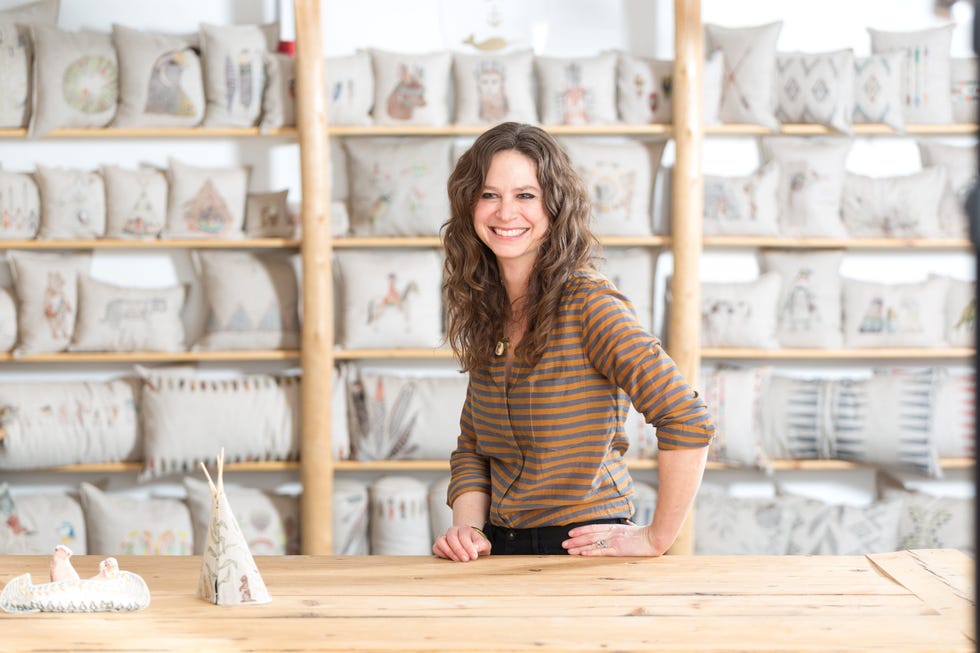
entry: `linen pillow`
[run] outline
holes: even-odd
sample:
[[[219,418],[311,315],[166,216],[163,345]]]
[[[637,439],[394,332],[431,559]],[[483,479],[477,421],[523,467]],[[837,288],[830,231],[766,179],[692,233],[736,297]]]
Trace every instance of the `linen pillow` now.
[[[373,482],[369,487],[370,507],[370,532],[371,554],[376,555],[431,555],[432,538],[430,533],[427,492],[427,486],[419,480],[408,476],[385,476]]]
[[[193,471],[199,463],[212,460],[214,452],[224,448],[226,462],[269,460],[297,460],[299,453],[299,419],[300,381],[298,377],[282,375],[250,374],[224,379],[214,379],[158,374],[151,371],[142,377],[140,418],[145,450],[141,480],[174,473]]]
[[[333,483],[332,502],[332,519],[333,551],[335,555],[368,555],[370,551],[368,534],[369,526],[369,510],[368,487],[366,483],[348,478],[336,478]]]
[[[847,49],[831,52],[817,53],[792,52],[776,53],[777,84],[775,116],[782,123],[814,123],[824,125],[843,133],[851,133],[852,118],[854,111],[854,55],[852,50]]]
[[[106,198],[103,178],[96,172],[55,168],[38,165],[36,175],[41,201],[41,221],[38,237],[45,239],[78,239],[97,238],[104,235],[106,227]]]
[[[28,173],[6,171],[0,170],[0,240],[32,239],[36,236],[40,225],[41,205],[40,194],[34,176]]]
[[[78,308],[77,275],[89,269],[91,253],[76,253],[66,254],[42,252],[12,251],[6,252],[14,282],[15,294],[17,298],[18,334],[18,343],[13,352],[15,356],[37,353],[64,351],[70,343]]]
[[[258,124],[262,108],[262,100],[266,83],[264,59],[269,49],[267,39],[262,27],[258,25],[232,25],[220,26],[202,23],[200,29],[206,106],[203,124],[210,127],[249,127]]]
[[[641,481],[634,481],[634,492],[633,501],[635,508],[634,514],[631,519],[635,524],[643,526],[648,525],[652,522],[657,500],[657,489],[649,483]]]
[[[978,60],[974,57],[953,57],[951,61],[951,97],[953,122],[963,124],[976,124],[978,101],[980,101],[980,81],[978,81]]]
[[[777,314],[777,305],[781,284],[780,277],[774,273],[764,273],[755,280],[747,282],[729,282],[701,283],[702,347],[743,347],[773,349],[780,347],[776,336]]]
[[[973,499],[932,495],[924,492],[888,488],[882,493],[886,500],[897,501],[901,506],[898,528],[898,549],[905,550],[947,548],[958,549],[972,556],[975,552],[974,531],[974,514]]]
[[[17,339],[17,309],[15,300],[12,289],[4,286],[0,286],[0,352],[8,352],[15,346]]]
[[[35,53],[33,80],[33,109],[28,129],[31,136],[41,136],[54,129],[69,128],[104,127],[109,124],[115,116],[119,94],[117,54],[109,34],[87,30],[72,32],[48,26],[34,25],[32,29]]]
[[[946,368],[933,368],[934,391],[933,396],[934,411],[932,436],[940,458],[973,458],[976,452],[975,409],[975,373],[971,370],[953,370]]]
[[[447,504],[448,487],[451,479],[448,475],[440,478],[430,484],[428,488],[428,504],[430,523],[430,533],[433,541],[446,532],[453,522],[452,510]]]
[[[263,97],[260,130],[265,133],[274,129],[296,125],[295,94],[295,57],[279,53],[266,53],[264,62],[267,81]]]
[[[735,235],[776,236],[779,232],[778,217],[777,190],[779,182],[779,167],[770,161],[749,176],[725,176],[705,175],[703,181],[704,196],[703,217],[704,235]]]
[[[531,49],[504,54],[475,54],[453,53],[453,63],[456,97],[456,123],[465,125],[492,124],[509,121],[528,123],[534,123],[538,121],[534,90],[534,55]]]
[[[906,32],[893,32],[868,28],[873,53],[900,51],[905,54],[902,75],[903,116],[906,123],[933,124],[946,124],[952,122],[950,49],[954,24]]]
[[[842,315],[841,292],[842,284],[839,272],[843,257],[843,251],[790,251],[764,250],[759,253],[760,271],[777,273],[781,280],[781,288],[777,302],[777,338],[782,347],[809,347],[838,348],[842,345]]]
[[[616,100],[616,68],[618,56],[615,52],[606,52],[592,57],[553,57],[535,56],[534,64],[538,82],[539,106],[539,115],[542,123],[548,125],[615,124],[618,118]]]
[[[939,220],[943,234],[950,237],[964,238],[968,236],[969,219],[966,210],[967,198],[977,180],[977,158],[976,149],[973,145],[965,146],[927,140],[919,140],[918,145],[922,165],[926,167],[942,167],[946,173],[946,181],[939,211]]]
[[[430,125],[439,126],[449,124],[449,86],[451,74],[452,56],[450,52],[435,52],[415,54],[393,52],[371,48],[374,82],[374,104],[372,116],[375,123],[385,125]]]
[[[831,453],[832,435],[829,407],[830,389],[833,381],[819,378],[797,378],[773,373],[769,379],[761,412],[763,448],[774,459],[788,459],[792,460],[829,458]]]
[[[834,505],[810,499],[798,498],[798,518],[792,530],[787,554],[796,555],[866,555],[872,553],[895,551],[898,547],[899,522],[902,509],[902,502],[894,499],[875,502],[866,506]]]
[[[141,498],[120,493],[108,493],[87,482],[82,482],[79,486],[88,532],[88,553],[92,555],[190,555],[193,549],[193,529],[189,509],[182,500],[171,498]]]
[[[708,23],[704,25],[707,52],[721,50],[724,56],[723,81],[719,117],[722,122],[758,124],[773,130],[779,129],[779,121],[773,111],[775,104],[773,96],[776,76],[776,47],[782,24],[781,20],[769,24],[747,27],[725,27]]]
[[[843,278],[844,332],[844,344],[848,347],[947,347],[944,321],[935,317],[944,315],[947,291],[947,279],[939,277],[933,277],[925,281],[909,283],[883,283]]]
[[[448,138],[402,139],[350,139],[345,142],[351,183],[349,201],[352,234],[356,236],[423,236],[438,235],[440,226],[450,215],[448,195],[445,191],[445,184],[451,172],[450,159],[452,140]]]
[[[249,173],[246,167],[198,167],[186,165],[170,158],[168,171],[169,183],[169,199],[167,221],[163,236],[167,238],[239,238],[243,235],[242,231]]]
[[[845,163],[851,142],[846,139],[768,138],[762,140],[762,151],[764,160],[777,162],[780,170],[778,197],[780,216],[780,228],[782,235],[800,237],[815,237],[846,238],[847,234],[840,217],[840,205],[845,173]]]
[[[300,330],[298,311],[299,293],[296,271],[291,256],[282,252],[258,253],[243,251],[196,251],[196,255],[209,315],[204,334],[192,348],[197,351],[284,349],[294,349],[299,346]]]
[[[620,51],[617,66],[617,106],[620,120],[628,124],[669,123],[673,122],[673,61],[641,57]],[[703,65],[703,97],[704,120],[706,124],[716,124],[722,84],[723,56],[720,51],[708,56]]]
[[[939,208],[947,182],[945,170],[940,167],[929,167],[912,174],[882,177],[872,177],[846,172],[841,197],[841,217],[850,235],[856,237],[881,238],[899,238],[940,237]]]
[[[68,351],[154,351],[175,352],[185,350],[183,323],[181,315],[187,289],[182,285],[158,288],[123,287],[95,279],[84,273],[78,276],[78,299],[79,305],[73,337]]]
[[[275,493],[255,488],[224,485],[224,491],[250,551],[251,555],[296,555],[300,553],[299,520],[299,497]],[[207,535],[214,499],[209,483],[190,477],[183,477],[183,485],[187,495],[187,502],[193,526],[193,555],[203,555],[207,542]]]
[[[340,322],[337,344],[349,348],[394,347],[437,347],[442,338],[442,314],[441,291],[442,261],[440,252],[432,250],[366,251],[336,251],[334,259]]]
[[[796,520],[798,502],[781,497],[765,498],[741,498],[730,495],[722,489],[708,484],[703,484],[698,493],[695,507],[697,518],[694,522],[694,543],[695,555],[782,555],[787,552],[792,526]]]
[[[327,57],[325,61],[328,123],[332,125],[368,125],[372,123],[371,110],[374,103],[374,82],[371,55],[366,51],[359,51],[351,55]]]
[[[335,365],[332,381],[331,414],[331,429],[333,456],[334,460],[346,460],[351,458],[351,442],[349,430],[348,407],[348,395],[347,388],[353,365],[348,363],[341,362]]]
[[[602,271],[612,282],[631,302],[641,325],[652,333],[655,321],[654,310],[654,287],[656,267],[659,251],[648,248],[610,248],[606,250],[607,255],[602,265]]]
[[[891,52],[855,58],[854,87],[854,106],[853,123],[881,123],[889,126],[897,132],[902,133],[905,129],[901,76],[905,55],[901,52]]]
[[[716,435],[709,448],[709,460],[735,466],[756,468],[771,474],[771,462],[764,449],[762,439],[763,432],[761,414],[766,388],[771,371],[767,366],[741,369],[716,369],[705,378],[703,384],[704,401],[710,406],[716,427]]]
[[[272,237],[288,238],[294,236],[296,227],[291,218],[287,202],[288,194],[288,188],[280,191],[247,194],[244,223],[244,231],[246,236],[263,238]]]
[[[976,282],[971,280],[964,280],[947,278],[948,291],[944,314],[945,318],[946,341],[951,347],[973,347],[975,343],[976,309]]]
[[[57,545],[67,545],[75,555],[85,555],[87,551],[87,536],[84,515],[79,501],[68,493],[38,492],[18,495],[15,500],[2,488],[7,484],[0,484],[0,519],[7,523],[0,522],[0,554],[50,555]],[[12,523],[4,507],[13,512],[18,528],[9,528]],[[13,538],[5,537],[2,533],[6,526],[11,535],[16,532]],[[27,530],[21,530],[25,524],[30,526]]]
[[[27,539],[35,530],[34,522],[15,505],[8,483],[0,483],[0,554],[26,554],[31,553]]]
[[[0,83],[0,128],[23,128],[29,124],[32,106],[32,77],[34,52],[30,24],[55,26],[57,22],[60,0],[42,0],[0,11],[0,41],[4,46],[0,51],[0,69],[6,73]]]
[[[126,378],[99,382],[64,381],[60,382],[13,382],[0,384],[0,425],[5,433],[0,449],[0,470],[37,469],[62,465],[132,461],[139,460],[140,443],[137,419],[137,397],[135,384]]]
[[[105,165],[100,169],[105,188],[106,216],[105,237],[128,239],[155,239],[159,236],[166,222],[167,212],[168,183],[164,172],[152,167],[142,167],[136,170],[130,170],[112,165]]]
[[[201,62],[193,46],[198,40],[197,35],[180,35],[142,31],[117,24],[112,24],[112,41],[118,53],[125,53],[119,59],[119,103],[112,127],[192,127],[200,124],[204,117],[205,101]]]

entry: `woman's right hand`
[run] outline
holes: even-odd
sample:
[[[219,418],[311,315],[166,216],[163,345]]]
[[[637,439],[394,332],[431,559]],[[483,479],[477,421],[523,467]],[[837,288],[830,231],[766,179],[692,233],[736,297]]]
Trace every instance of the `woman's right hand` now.
[[[482,555],[489,555],[491,551],[491,543],[480,529],[466,525],[462,526],[453,525],[449,528],[446,533],[438,538],[433,545],[432,549],[434,554],[439,557],[459,562],[464,562],[476,559]]]

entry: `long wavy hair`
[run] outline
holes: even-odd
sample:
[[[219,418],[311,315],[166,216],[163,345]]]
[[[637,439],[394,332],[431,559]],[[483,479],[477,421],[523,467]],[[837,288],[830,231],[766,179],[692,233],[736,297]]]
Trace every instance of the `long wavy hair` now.
[[[494,253],[477,235],[473,221],[474,209],[482,193],[487,173],[494,155],[499,151],[514,150],[528,157],[535,165],[546,211],[549,217],[549,227],[536,256],[525,303],[526,332],[515,350],[515,357],[532,364],[541,359],[558,316],[558,308],[566,281],[575,270],[594,269],[601,248],[591,228],[592,210],[586,186],[574,169],[566,152],[550,134],[537,126],[508,122],[499,124],[480,135],[475,142],[459,159],[448,181],[451,216],[441,227],[445,252],[443,289],[447,316],[447,339],[464,372],[469,371],[491,359],[511,310]]]

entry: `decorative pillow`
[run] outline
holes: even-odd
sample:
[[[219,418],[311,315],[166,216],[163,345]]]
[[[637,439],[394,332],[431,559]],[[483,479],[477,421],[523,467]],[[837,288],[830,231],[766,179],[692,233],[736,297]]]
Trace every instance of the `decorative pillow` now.
[[[78,275],[78,310],[74,332],[69,351],[154,351],[175,352],[185,350],[183,323],[181,315],[187,289],[182,285],[159,288],[124,287],[94,279],[86,273]]]
[[[854,85],[854,104],[853,123],[881,123],[889,126],[897,132],[902,133],[906,129],[903,111],[904,98],[902,93],[901,76],[905,55],[901,52],[891,52],[855,58]]]
[[[980,81],[978,81],[978,60],[974,57],[953,57],[951,61],[951,97],[953,122],[963,124],[976,124],[977,120],[978,104],[980,100]]]
[[[672,95],[673,61],[640,57],[621,51],[617,66],[617,105],[620,119],[626,124],[673,123]],[[703,67],[703,87],[704,119],[706,124],[716,124],[722,84],[723,56],[719,50],[706,58]]]
[[[551,57],[535,56],[534,64],[538,82],[539,112],[541,123],[549,125],[615,124],[618,118],[616,99],[616,68],[618,56],[615,52],[607,52],[591,57]]]
[[[601,235],[652,235],[652,201],[653,181],[658,173],[666,141],[661,139],[642,142],[635,140],[608,140],[585,137],[561,139],[562,144],[589,191],[596,222],[596,232]]]
[[[781,284],[779,274],[766,273],[749,282],[721,282],[701,284],[702,347],[742,347],[772,349],[780,347],[776,336],[777,314],[777,305]]]
[[[947,279],[939,277],[933,277],[923,282],[903,283],[883,283],[843,278],[844,330],[844,344],[848,347],[947,347],[944,320],[936,318],[945,314],[947,287]]]
[[[716,436],[709,448],[709,459],[729,465],[756,468],[771,474],[771,463],[763,447],[762,411],[770,370],[767,366],[741,369],[718,369],[711,372],[703,381],[703,394],[705,402],[710,406],[716,427]]]
[[[947,278],[948,291],[944,314],[945,318],[946,342],[953,347],[973,347],[975,343],[976,309],[976,282],[972,280],[966,280]]]
[[[452,510],[447,504],[448,488],[451,478],[448,474],[431,483],[428,488],[428,504],[430,524],[430,534],[433,541],[446,532],[453,522]]]
[[[971,370],[951,370],[947,368],[935,368],[933,380],[935,385],[933,396],[933,428],[932,435],[940,458],[974,458],[976,453],[975,382],[975,373]]]
[[[33,2],[28,2],[0,11],[0,20],[14,22],[22,24],[53,24],[57,22],[61,0],[37,0]]]
[[[15,346],[17,339],[17,309],[15,300],[12,289],[4,286],[0,286],[0,352],[8,352]]]
[[[162,236],[168,238],[242,238],[249,171],[246,167],[194,167],[170,159],[168,172],[169,180],[169,201],[167,225]]]
[[[890,468],[911,470],[932,478],[940,478],[942,474],[936,447],[931,436],[931,423],[934,413],[932,402],[932,374],[922,374],[878,374],[866,379],[839,379],[832,385],[830,407],[833,423],[833,454],[835,458]]]
[[[657,489],[651,484],[641,481],[634,481],[634,490],[633,501],[635,508],[631,521],[638,525],[644,526],[652,523],[657,500]]]
[[[299,348],[300,330],[298,311],[299,293],[296,271],[291,256],[282,252],[258,253],[243,251],[196,251],[209,315],[204,334],[192,348],[197,351],[286,349]]]
[[[295,93],[296,78],[295,71],[295,57],[279,53],[265,53],[266,87],[264,91],[260,129],[264,133],[274,129],[292,126],[296,126]]]
[[[105,165],[100,169],[105,187],[106,217],[105,235],[110,238],[133,239],[157,239],[166,223],[167,211],[168,182],[164,172],[152,167],[142,167],[136,170],[130,170],[112,165]]]
[[[247,194],[244,223],[244,231],[246,236],[264,238],[289,238],[295,234],[295,226],[290,216],[287,200],[288,194],[288,188],[280,191]]]
[[[534,90],[534,55],[531,49],[504,54],[473,54],[453,53],[453,62],[456,97],[456,123],[465,125],[492,124],[509,121],[528,123],[538,122]]]
[[[824,125],[843,133],[850,133],[854,108],[854,55],[851,48],[827,53],[784,52],[776,55],[777,83],[775,116],[778,120],[785,123],[814,123]]]
[[[129,379],[117,379],[101,382],[13,382],[0,384],[0,426],[6,434],[0,444],[0,470],[37,469],[62,465],[132,461],[138,460],[140,455],[136,385]]]
[[[369,525],[369,510],[368,487],[366,483],[346,478],[338,478],[333,481],[332,504],[332,516],[333,554],[338,555],[368,555],[370,551],[368,535]]]
[[[441,290],[442,260],[439,252],[433,250],[365,251],[337,251],[334,258],[340,323],[337,344],[348,348],[395,347],[437,347],[442,339],[442,313]]]
[[[59,128],[105,127],[115,116],[119,94],[117,54],[109,34],[87,30],[72,32],[46,26],[34,25],[32,29],[35,53],[34,62],[33,93],[34,104],[28,131],[33,136],[40,136]]]
[[[391,52],[378,49],[371,49],[374,79],[374,98],[373,119],[376,124],[389,125],[430,125],[439,126],[449,124],[449,86],[453,54],[447,51],[416,54]]]
[[[450,210],[445,185],[451,171],[450,155],[452,140],[448,138],[402,139],[350,139],[345,142],[351,183],[349,203],[352,233],[356,236],[429,236],[438,234],[440,226],[449,218]]]
[[[431,555],[432,539],[430,533],[428,507],[427,486],[419,480],[408,476],[387,476],[374,481],[369,487],[370,505],[370,531],[371,553],[375,555]]]
[[[107,493],[87,482],[82,482],[79,487],[88,530],[88,553],[92,555],[190,555],[193,549],[193,528],[189,510],[182,500],[171,498],[141,498],[120,493]]]
[[[374,82],[371,55],[368,51],[359,51],[354,54],[345,56],[327,57],[325,61],[326,77],[328,123],[332,125],[368,125],[372,124],[371,109],[374,103]]]
[[[8,555],[13,554],[19,555],[31,553],[28,537],[35,532],[35,526],[30,517],[16,506],[7,483],[3,481],[0,485],[0,554]]]
[[[180,377],[152,372],[143,377],[140,416],[145,450],[141,479],[194,470],[199,463],[213,459],[214,452],[224,448],[226,462],[277,460],[297,460],[299,453],[299,420],[300,379],[294,376],[254,374],[222,379],[212,379],[189,376]]]
[[[352,371],[353,364],[341,362],[335,366],[332,382],[331,429],[333,456],[333,460],[346,460],[351,458],[351,444],[348,414],[348,395],[347,388]]]
[[[220,26],[202,23],[200,27],[206,108],[203,124],[207,126],[249,127],[257,124],[261,115],[263,94],[266,84],[266,77],[264,60],[269,48],[263,28],[258,25],[232,25]]]
[[[902,75],[903,116],[906,123],[917,124],[947,124],[952,122],[950,51],[954,24],[907,32],[891,32],[868,28],[873,53],[900,51],[905,54]]]
[[[629,447],[624,455],[625,459],[630,460],[655,459],[657,455],[657,445],[656,428],[646,422],[645,417],[630,404],[624,425],[624,429],[628,442]]]
[[[797,378],[774,374],[770,377],[762,408],[762,435],[764,450],[774,459],[800,460],[830,458],[832,428],[828,406],[832,381],[818,378]]]
[[[456,445],[460,430],[459,419],[467,391],[467,377],[452,369],[441,370],[360,365],[353,369],[348,379],[349,423],[352,457],[358,460],[413,459],[448,460]]]
[[[703,224],[704,235],[726,235],[779,236],[777,193],[779,181],[779,167],[770,161],[749,176],[719,176],[705,175],[703,182],[704,191]]]
[[[708,53],[720,49],[724,56],[724,72],[719,117],[722,122],[758,124],[773,130],[779,129],[779,122],[773,111],[776,104],[773,97],[776,75],[776,47],[782,24],[781,20],[770,24],[748,27],[724,27],[712,24],[704,24]]]
[[[787,550],[792,528],[797,516],[796,501],[787,501],[785,497],[763,498],[741,498],[730,495],[722,489],[703,483],[697,496],[695,509],[697,517],[694,521],[694,541],[695,555],[784,555]]]
[[[777,337],[781,347],[813,347],[834,349],[842,346],[842,316],[840,267],[843,259],[843,251],[790,251],[764,250],[759,253],[760,271],[777,273],[781,280],[781,288],[777,302]]]
[[[193,46],[198,40],[197,35],[178,35],[142,31],[117,24],[112,24],[112,40],[117,52],[125,54],[119,58],[119,104],[112,127],[191,127],[201,124],[205,111],[205,100],[201,62]]]
[[[612,282],[631,302],[641,325],[652,333],[654,322],[654,290],[655,274],[659,251],[643,247],[635,248],[608,248],[602,267],[603,272]]]
[[[31,31],[29,26],[33,24],[55,26],[57,22],[60,0],[43,0],[0,11],[0,43],[5,44],[0,50],[0,69],[5,71],[4,79],[0,83],[0,128],[23,128],[29,124],[32,107],[32,81],[34,50]]]
[[[41,201],[41,223],[38,237],[45,239],[78,239],[97,238],[104,235],[106,227],[106,199],[104,181],[99,173],[80,170],[69,170],[38,165],[36,174]]]
[[[815,500],[793,497],[797,502],[798,519],[793,526],[787,553],[793,555],[863,555],[897,550],[899,526],[902,507],[901,501],[895,500],[878,501],[866,506],[834,505]]]
[[[40,226],[41,203],[39,191],[34,176],[28,173],[13,172],[0,170],[0,240],[35,239]]]
[[[946,171],[940,167],[929,167],[912,174],[886,177],[872,177],[850,173],[845,174],[841,200],[841,215],[845,226],[851,236],[873,238],[919,238],[940,237],[939,209],[946,182]]]
[[[15,294],[18,301],[18,344],[13,353],[17,356],[37,353],[58,352],[66,349],[72,337],[78,306],[77,277],[80,273],[88,271],[91,258],[90,253],[76,253],[68,254],[40,252],[10,251],[6,252],[14,282]]]
[[[898,502],[901,507],[898,529],[898,538],[897,549],[902,550],[954,548],[973,556],[976,549],[974,538],[974,499],[966,498],[937,496],[917,491],[910,491],[888,488],[883,493],[886,500]]]
[[[225,484],[224,490],[251,554],[256,555],[298,555],[300,551],[299,497],[265,491],[255,488],[229,486]],[[203,555],[207,542],[207,533],[214,499],[208,482],[185,476],[183,483],[187,496],[187,502],[193,525],[193,555]]]
[[[845,173],[845,162],[851,143],[850,139],[767,138],[762,140],[763,160],[776,162],[780,169],[778,196],[780,211],[780,228],[782,235],[797,237],[813,237],[846,238],[847,234],[840,218],[840,205]]]
[[[57,545],[67,545],[75,555],[85,555],[87,551],[87,533],[83,510],[78,500],[67,493],[35,492],[17,496],[15,506],[18,515],[26,522],[31,524],[30,531],[21,534],[22,541],[19,550],[4,551],[4,553],[12,553],[49,556]],[[3,510],[0,506],[0,519],[3,517]],[[4,502],[0,493],[0,505]],[[0,543],[5,538],[0,535]],[[4,527],[0,523],[0,531]]]
[[[939,219],[942,231],[947,237],[964,238],[968,237],[969,219],[966,210],[967,199],[977,180],[977,154],[975,145],[956,145],[924,139],[917,141],[922,165],[926,167],[942,167],[946,173],[946,182],[939,211]]]

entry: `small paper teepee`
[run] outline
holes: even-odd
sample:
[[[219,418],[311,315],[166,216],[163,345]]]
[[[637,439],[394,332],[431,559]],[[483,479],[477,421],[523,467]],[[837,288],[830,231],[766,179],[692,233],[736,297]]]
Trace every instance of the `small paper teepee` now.
[[[217,485],[213,482],[205,466],[201,465],[213,493],[213,500],[197,595],[204,600],[219,605],[240,605],[269,603],[271,597],[258,570],[239,525],[232,512],[223,489],[223,462],[224,450],[222,449],[217,459]]]

